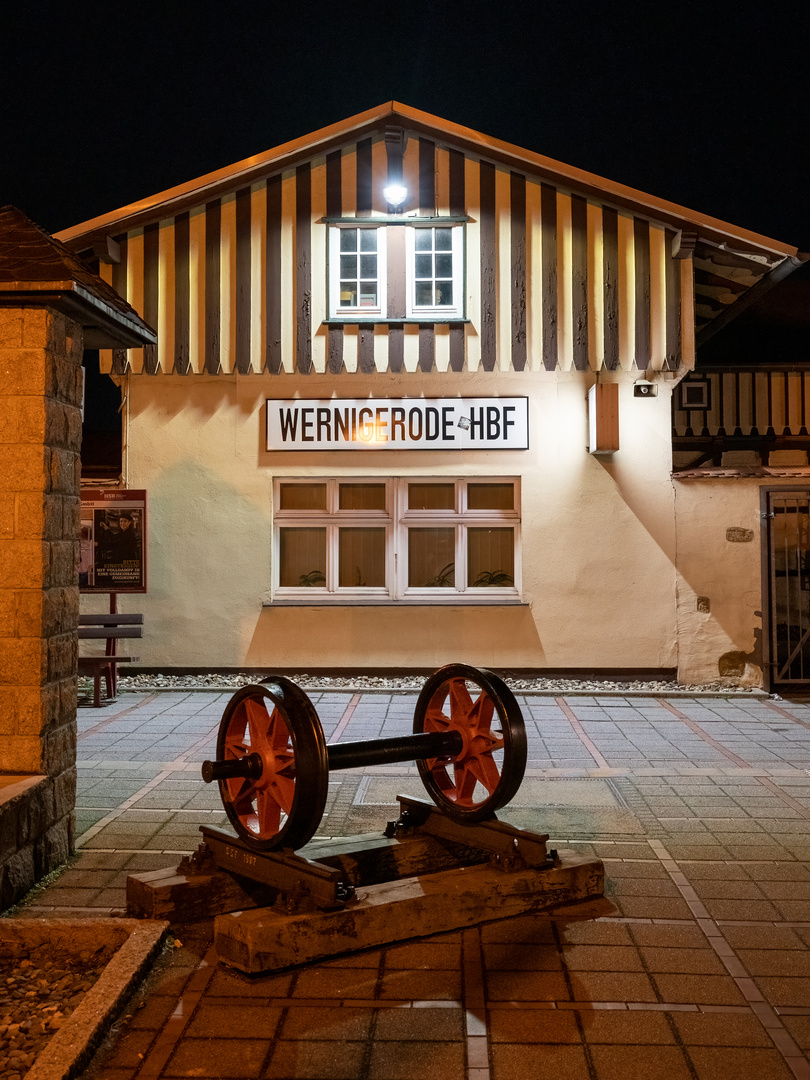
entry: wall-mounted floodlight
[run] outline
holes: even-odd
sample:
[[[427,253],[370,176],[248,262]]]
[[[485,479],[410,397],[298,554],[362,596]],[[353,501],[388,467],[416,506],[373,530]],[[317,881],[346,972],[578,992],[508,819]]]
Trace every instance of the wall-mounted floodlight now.
[[[393,182],[387,185],[383,190],[383,194],[389,206],[396,208],[402,205],[406,198],[408,193],[406,187],[400,183]]]

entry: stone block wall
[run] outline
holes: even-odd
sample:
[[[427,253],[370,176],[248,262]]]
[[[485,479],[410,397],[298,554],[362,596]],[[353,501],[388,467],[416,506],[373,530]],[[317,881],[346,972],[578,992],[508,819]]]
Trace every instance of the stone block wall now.
[[[77,627],[79,602],[77,566],[79,549],[82,328],[48,307],[0,308],[0,781],[0,909],[8,906],[72,851],[75,801]]]

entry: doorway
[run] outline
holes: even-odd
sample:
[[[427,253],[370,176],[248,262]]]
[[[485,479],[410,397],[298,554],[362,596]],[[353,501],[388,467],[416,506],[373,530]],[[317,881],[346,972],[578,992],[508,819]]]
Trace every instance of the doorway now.
[[[768,618],[768,643],[769,689],[774,692],[789,691],[810,692],[810,488],[788,489],[762,489],[762,513],[764,526],[763,575],[767,594],[765,601]]]

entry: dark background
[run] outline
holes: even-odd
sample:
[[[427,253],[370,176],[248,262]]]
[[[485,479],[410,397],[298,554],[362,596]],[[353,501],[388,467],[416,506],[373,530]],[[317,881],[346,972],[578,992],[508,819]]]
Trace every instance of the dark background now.
[[[15,203],[49,231],[58,231],[392,99],[805,249],[810,248],[805,163],[810,126],[806,73],[810,4],[679,0],[673,4],[504,3],[323,0],[244,2],[45,2],[4,7],[0,28],[0,203]]]
[[[52,233],[230,164],[392,99],[809,251],[807,162],[810,139],[810,93],[806,78],[810,4],[714,0],[634,3],[569,3],[433,0],[429,3],[303,0],[252,2],[41,2],[5,7],[0,18],[0,205],[12,202]],[[116,473],[120,439],[118,415],[119,393],[89,353],[85,431],[102,433],[94,454]]]

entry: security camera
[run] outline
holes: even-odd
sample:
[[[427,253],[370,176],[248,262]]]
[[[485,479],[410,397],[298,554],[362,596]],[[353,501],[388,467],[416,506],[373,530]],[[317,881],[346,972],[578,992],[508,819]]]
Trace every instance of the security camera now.
[[[657,395],[657,386],[653,382],[646,380],[639,380],[634,383],[634,397],[651,397]]]

